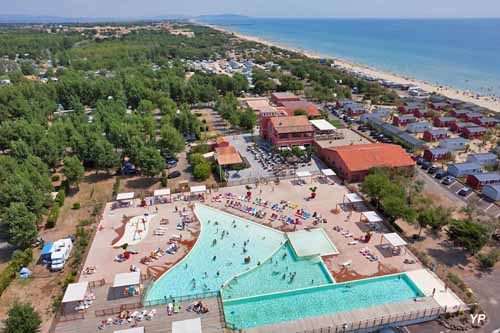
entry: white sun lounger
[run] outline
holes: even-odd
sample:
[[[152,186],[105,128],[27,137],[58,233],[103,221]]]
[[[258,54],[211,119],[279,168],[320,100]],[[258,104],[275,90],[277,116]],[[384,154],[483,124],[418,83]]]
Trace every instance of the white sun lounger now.
[[[349,260],[341,264],[342,267],[348,267],[352,266],[352,260]]]

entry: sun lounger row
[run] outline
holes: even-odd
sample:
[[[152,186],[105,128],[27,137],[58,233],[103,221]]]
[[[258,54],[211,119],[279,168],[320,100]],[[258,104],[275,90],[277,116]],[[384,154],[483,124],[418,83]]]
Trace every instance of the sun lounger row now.
[[[360,253],[366,258],[370,261],[378,261],[379,259],[379,257],[373,254],[371,250],[369,248],[365,247],[365,248],[360,249]]]

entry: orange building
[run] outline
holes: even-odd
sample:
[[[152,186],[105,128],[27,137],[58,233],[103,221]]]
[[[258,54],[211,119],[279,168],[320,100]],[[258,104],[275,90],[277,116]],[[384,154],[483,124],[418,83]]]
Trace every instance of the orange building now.
[[[402,147],[398,145],[376,143],[378,144],[367,144],[353,145],[325,148],[320,151],[320,156],[337,171],[338,175],[350,182],[361,182],[368,173],[371,168],[378,167],[384,167],[408,169],[408,173],[412,171],[415,163]]]

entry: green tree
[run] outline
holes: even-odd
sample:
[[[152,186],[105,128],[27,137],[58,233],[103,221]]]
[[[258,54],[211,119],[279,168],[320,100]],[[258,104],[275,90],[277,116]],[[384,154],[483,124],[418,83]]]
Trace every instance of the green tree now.
[[[255,113],[252,109],[247,108],[241,113],[239,121],[239,125],[243,128],[248,130],[252,130],[255,126],[257,121],[257,117]]]
[[[2,217],[3,223],[7,232],[9,243],[17,247],[24,248],[28,247],[31,245],[38,235],[37,223],[37,219],[36,215],[27,209],[24,203],[20,202],[11,202],[9,207],[5,208]]]
[[[473,255],[480,251],[483,246],[485,245],[488,240],[488,228],[479,223],[469,220],[454,220],[450,225],[447,232],[449,238],[455,245],[463,247]]]
[[[204,162],[196,164],[194,167],[193,175],[195,179],[199,181],[203,181],[209,178],[211,173],[211,168],[210,164],[206,161],[204,161]]]
[[[17,301],[11,306],[8,312],[8,316],[5,322],[5,326],[4,333],[35,333],[40,332],[40,326],[42,322],[39,314],[35,310],[30,303],[21,303]]]
[[[145,176],[153,177],[161,173],[165,165],[165,161],[158,150],[154,147],[146,146],[140,149],[137,157],[136,158],[135,162]]]
[[[79,184],[83,178],[84,174],[84,168],[80,161],[77,157],[66,157],[64,160],[64,166],[63,173],[70,185],[76,185],[79,189]]]
[[[168,124],[166,124],[161,127],[160,134],[161,138],[159,143],[163,154],[174,155],[182,151],[185,147],[185,142],[182,136],[176,128]]]

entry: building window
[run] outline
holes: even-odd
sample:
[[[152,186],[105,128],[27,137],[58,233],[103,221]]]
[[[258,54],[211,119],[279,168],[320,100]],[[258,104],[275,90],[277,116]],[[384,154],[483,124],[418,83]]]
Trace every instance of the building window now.
[[[287,139],[288,138],[288,134],[279,134],[279,138],[282,139]]]
[[[308,137],[312,137],[313,134],[311,132],[307,132],[303,134],[305,135],[303,136]]]
[[[292,133],[292,137],[295,138],[301,138],[302,134],[303,133]]]

